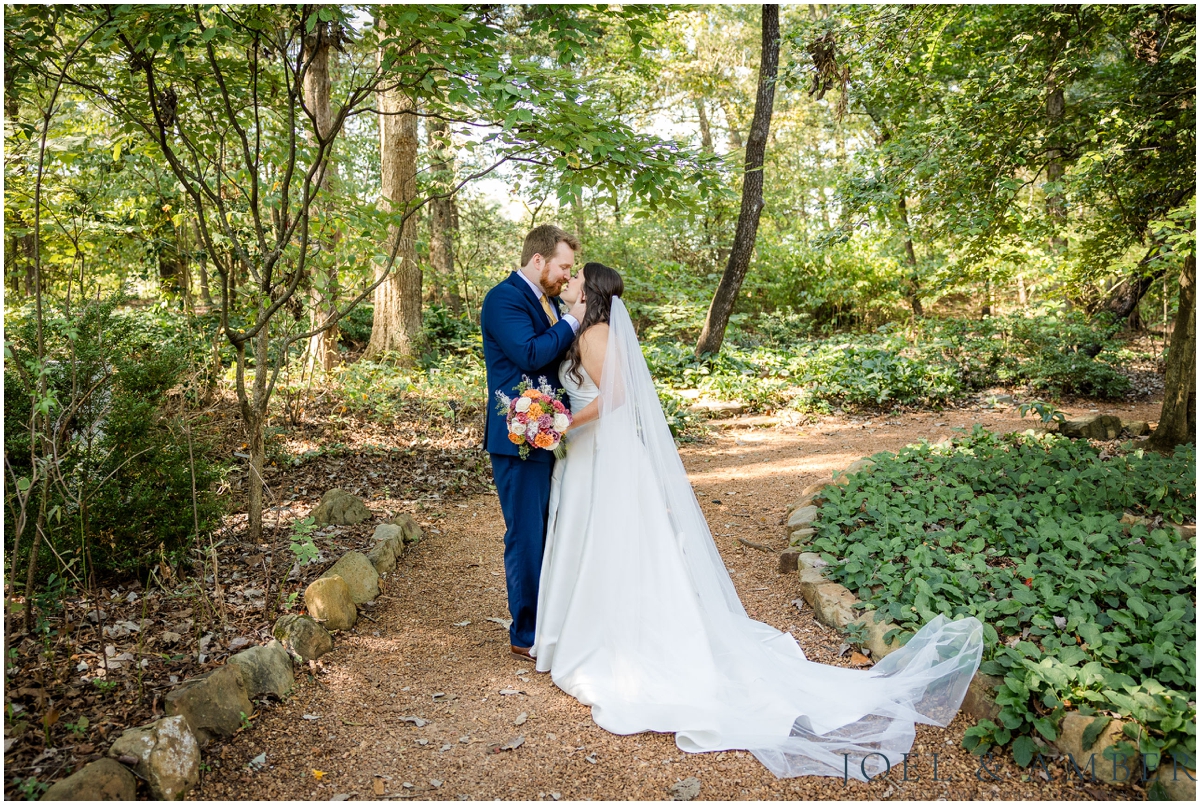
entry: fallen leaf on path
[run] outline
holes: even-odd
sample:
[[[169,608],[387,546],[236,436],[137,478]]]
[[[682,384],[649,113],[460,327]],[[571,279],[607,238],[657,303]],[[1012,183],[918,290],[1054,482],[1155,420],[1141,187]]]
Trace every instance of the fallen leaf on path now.
[[[804,605],[804,601],[801,597],[792,601],[792,603],[796,608],[798,612],[802,612]]]
[[[467,626],[471,624],[471,620],[465,620],[461,622],[453,623],[452,622],[452,626],[459,627],[463,627]]]
[[[266,764],[266,752],[263,752],[251,759],[247,764],[250,769],[256,771],[261,770]]]
[[[373,779],[373,788],[376,796],[383,796],[385,792],[385,786],[384,781],[380,778],[377,777]]]
[[[319,781],[322,780],[326,773],[326,772],[314,769],[312,769],[312,774],[315,780]]]
[[[529,714],[523,712],[518,715],[514,722],[514,726],[520,726],[524,724],[527,720]]]
[[[404,716],[399,718],[399,721],[412,724],[417,727],[422,727],[429,723],[427,720],[413,716]]]
[[[847,652],[851,650],[851,647],[849,643],[843,642],[839,647],[837,654],[838,657],[843,657]]]
[[[524,691],[512,689],[499,690],[500,695],[522,695],[525,693]]]
[[[856,651],[851,653],[850,664],[855,667],[864,667],[872,664],[871,660],[859,652]]]
[[[502,626],[503,628],[508,629],[510,628],[512,623],[512,619],[506,619],[495,617],[489,617],[485,620],[496,623]]]

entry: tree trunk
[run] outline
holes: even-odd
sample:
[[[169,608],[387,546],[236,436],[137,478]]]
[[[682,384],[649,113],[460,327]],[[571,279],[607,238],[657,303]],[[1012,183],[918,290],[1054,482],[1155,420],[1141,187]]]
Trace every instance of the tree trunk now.
[[[1027,294],[1023,274],[1018,273],[1016,279],[1017,279],[1018,301],[1020,307],[1023,308],[1027,305]]]
[[[1056,187],[1047,192],[1046,202],[1047,212],[1055,231],[1050,240],[1051,251],[1060,257],[1066,256],[1067,242],[1061,233],[1066,221],[1065,205],[1061,189]],[[1063,91],[1052,76],[1048,83],[1049,92],[1046,104],[1047,123],[1054,141],[1058,140],[1057,128],[1061,125],[1065,110],[1065,103]],[[1065,171],[1062,160],[1061,150],[1056,147],[1048,150],[1048,160],[1046,168],[1047,183],[1056,185],[1061,181]]]
[[[25,256],[24,293],[25,297],[30,297],[34,295],[38,273],[35,267],[34,259],[35,247],[35,239],[33,233],[27,233],[21,237],[21,250]]]
[[[721,106],[729,134],[729,145],[732,150],[741,150],[744,146],[738,123],[735,117],[732,109],[732,105],[728,100],[722,99]]]
[[[703,100],[698,97],[695,100],[695,106],[698,114],[702,148],[707,153],[713,153],[713,144],[708,116]]]
[[[192,233],[196,243],[200,245],[200,250],[197,255],[197,264],[199,279],[199,288],[201,301],[208,311],[214,307],[209,284],[209,278],[207,268],[207,252],[203,249],[198,230],[197,224],[193,218],[191,225]]]
[[[747,145],[741,207],[733,244],[727,265],[711,304],[695,350],[697,356],[720,351],[726,328],[753,252],[760,215],[763,207],[763,165],[773,107],[779,52],[779,10],[777,5],[763,4],[762,9],[762,35],[760,67],[754,114]]]
[[[462,303],[454,267],[454,240],[456,225],[455,199],[452,193],[455,182],[454,170],[450,155],[449,128],[447,122],[431,118],[427,121],[428,143],[432,158],[430,169],[436,195],[446,197],[432,199],[430,205],[430,264],[435,283],[439,291],[436,295],[437,300],[457,314],[461,312]]]
[[[264,326],[253,340],[255,352],[255,367],[252,388],[247,392],[244,382],[244,358],[239,369],[239,393],[244,421],[246,425],[249,455],[248,480],[248,538],[255,544],[261,542],[263,530],[263,471],[265,451],[264,431],[267,417],[267,394],[269,327]]]
[[[1196,337],[1195,304],[1196,267],[1195,254],[1186,258],[1179,282],[1179,305],[1166,362],[1164,382],[1164,399],[1158,426],[1150,438],[1149,445],[1155,450],[1170,451],[1177,445],[1196,440]]]
[[[1106,302],[1102,305],[1101,310],[1107,310],[1117,319],[1125,319],[1136,309],[1142,298],[1152,286],[1154,281],[1163,275],[1166,270],[1161,268],[1148,274],[1144,273],[1144,267],[1154,255],[1159,246],[1154,246],[1140,261],[1137,273],[1119,284],[1110,292]]]
[[[389,231],[388,254],[396,249],[397,257],[391,273],[373,292],[374,311],[371,337],[365,355],[370,358],[385,352],[396,352],[403,362],[412,358],[421,329],[421,270],[415,255],[416,217],[409,216],[401,227],[392,226]],[[415,198],[416,187],[417,118],[410,98],[394,88],[381,94],[380,115],[382,208],[393,213],[404,213]]]
[[[328,24],[318,23],[313,34],[305,39],[306,58],[312,58],[304,78],[304,103],[313,114],[317,131],[321,138],[329,137],[332,126],[330,103],[331,84],[330,71],[330,48]],[[319,328],[330,316],[336,315],[338,297],[336,255],[336,236],[323,238],[321,245],[323,267],[319,268],[310,291],[310,317],[311,329]],[[307,345],[304,360],[309,373],[318,368],[327,373],[335,366],[337,356],[338,328],[336,324],[311,336]],[[335,167],[330,161],[320,184],[320,191],[328,191],[334,177]],[[327,202],[320,218],[323,229],[329,227]]]
[[[905,259],[909,268],[908,287],[908,293],[910,304],[914,317],[923,318],[923,307],[921,299],[918,266],[910,228],[905,197],[902,193],[898,203],[899,213],[904,232]]]

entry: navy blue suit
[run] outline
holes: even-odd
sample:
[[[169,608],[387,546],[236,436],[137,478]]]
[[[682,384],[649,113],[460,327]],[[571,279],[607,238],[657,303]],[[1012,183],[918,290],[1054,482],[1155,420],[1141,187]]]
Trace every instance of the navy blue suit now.
[[[528,647],[534,644],[539,580],[544,549],[548,505],[554,457],[550,451],[535,448],[524,461],[519,456],[519,448],[509,440],[505,414],[497,410],[497,390],[513,398],[517,386],[526,376],[535,387],[543,377],[554,390],[562,389],[557,375],[563,354],[576,336],[570,323],[561,319],[552,326],[534,290],[515,272],[488,292],[480,312],[488,392],[485,426],[485,447],[491,458],[494,479],[505,521],[505,567],[510,613],[513,619],[509,638],[514,646]]]

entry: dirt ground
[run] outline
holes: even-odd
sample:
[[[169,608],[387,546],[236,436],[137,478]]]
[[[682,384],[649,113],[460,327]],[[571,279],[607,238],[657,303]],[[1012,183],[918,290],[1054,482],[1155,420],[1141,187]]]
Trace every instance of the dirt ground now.
[[[548,676],[509,654],[506,628],[491,619],[507,618],[502,556],[503,520],[495,495],[476,495],[437,503],[421,512],[426,536],[381,584],[384,593],[352,632],[336,636],[334,650],[300,678],[294,696],[260,711],[251,728],[207,751],[202,785],[190,795],[196,799],[405,799],[494,800],[672,799],[671,786],[690,777],[699,780],[699,799],[1142,799],[1144,791],[1136,786],[1123,790],[1085,784],[1052,762],[1046,770],[1021,770],[1006,757],[981,762],[958,747],[964,730],[974,722],[962,714],[946,730],[919,725],[910,763],[868,784],[831,778],[776,779],[746,751],[691,755],[678,751],[670,734],[611,735],[593,724],[588,709],[555,687]],[[803,488],[860,457],[926,438],[932,441],[978,422],[999,433],[1030,426],[1013,408],[994,411],[972,409],[869,417],[828,417],[805,425],[756,416],[713,423],[711,439],[682,448],[682,456],[719,548],[750,615],[794,634],[813,661],[848,664],[836,654],[842,638],[791,604],[798,596],[795,576],[777,573],[777,552],[785,547],[784,508]],[[1098,411],[1130,420],[1156,420],[1158,402],[1102,404]],[[770,547],[771,553],[745,547],[738,537]],[[1064,410],[1073,415],[1096,410],[1087,404]]]

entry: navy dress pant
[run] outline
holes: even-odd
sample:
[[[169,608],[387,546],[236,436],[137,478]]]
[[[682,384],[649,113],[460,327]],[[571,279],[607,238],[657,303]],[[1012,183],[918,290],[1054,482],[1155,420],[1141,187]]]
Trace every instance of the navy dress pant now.
[[[539,584],[545,543],[549,500],[554,459],[548,451],[536,450],[527,461],[515,456],[490,454],[493,476],[506,526],[504,555],[509,609],[513,622],[510,628],[511,645],[530,648],[534,643]]]

